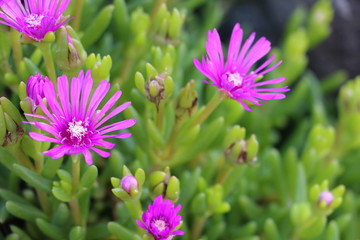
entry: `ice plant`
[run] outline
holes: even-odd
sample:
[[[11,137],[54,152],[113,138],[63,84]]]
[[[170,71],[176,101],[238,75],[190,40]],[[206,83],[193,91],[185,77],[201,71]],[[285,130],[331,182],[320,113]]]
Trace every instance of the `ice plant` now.
[[[179,205],[175,208],[173,203],[168,199],[163,200],[162,195],[158,195],[154,200],[153,205],[149,205],[147,211],[143,213],[142,217],[142,221],[136,220],[137,224],[141,227],[148,231],[148,233],[154,237],[154,240],[168,240],[172,239],[176,235],[184,235],[184,231],[174,229],[180,224],[182,217],[179,215],[177,215],[181,208],[181,205]]]
[[[70,0],[26,0],[22,1],[18,0],[0,0],[0,23],[7,25],[19,31],[30,38],[40,42],[47,33],[55,31],[60,27],[68,22],[68,17],[62,15],[66,9],[70,2]]]
[[[255,64],[271,50],[271,43],[264,37],[260,38],[254,45],[255,33],[252,33],[242,46],[243,35],[243,31],[240,26],[240,24],[236,24],[233,29],[230,41],[226,62],[225,61],[220,38],[216,29],[208,31],[208,39],[206,46],[207,56],[202,58],[202,62],[194,58],[194,63],[197,69],[208,78],[212,82],[204,81],[206,84],[215,85],[229,97],[238,101],[246,110],[251,111],[246,102],[252,103],[256,105],[261,105],[260,102],[266,102],[269,100],[276,100],[285,98],[284,92],[289,91],[288,87],[272,88],[258,88],[265,85],[277,84],[284,81],[285,77],[278,78],[260,82],[256,82],[256,79],[273,70],[282,62],[280,61],[270,67],[268,67],[275,57],[274,55],[253,70]]]
[[[41,101],[41,96],[38,94],[39,105],[46,116],[34,114],[26,114],[29,116],[37,118],[42,120],[42,122],[34,121],[29,123],[48,133],[47,136],[33,131],[28,134],[35,140],[57,143],[59,145],[43,153],[49,155],[53,158],[59,158],[66,154],[70,155],[82,153],[87,164],[92,164],[93,161],[90,150],[92,150],[104,158],[109,157],[110,153],[102,150],[96,147],[101,147],[107,149],[112,149],[116,144],[103,140],[109,138],[128,138],[131,134],[126,132],[109,134],[111,132],[131,127],[136,123],[135,119],[129,119],[107,125],[105,123],[113,117],[117,115],[129,106],[132,102],[127,102],[110,111],[121,95],[121,91],[117,91],[104,105],[101,109],[98,110],[99,105],[109,90],[110,88],[110,83],[104,80],[102,80],[91,96],[93,81],[90,70],[85,75],[82,70],[77,77],[72,78],[71,84],[65,74],[57,79],[57,93],[52,82],[48,81],[44,83],[44,94],[48,104],[49,108]]]

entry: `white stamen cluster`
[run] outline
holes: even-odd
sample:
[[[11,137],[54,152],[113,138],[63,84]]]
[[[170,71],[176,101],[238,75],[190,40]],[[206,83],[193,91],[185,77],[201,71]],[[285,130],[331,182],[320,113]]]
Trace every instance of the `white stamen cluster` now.
[[[30,16],[25,17],[25,22],[27,23],[27,27],[30,28],[36,28],[40,26],[41,26],[42,19],[44,18],[44,15],[40,14],[40,15],[32,13],[32,14],[28,15]]]
[[[236,86],[241,86],[243,81],[243,77],[241,77],[241,76],[238,72],[232,73],[227,72],[226,75],[227,73],[227,80],[230,82],[234,82],[232,83]]]
[[[155,220],[154,223],[154,224],[160,232],[166,229],[166,222],[164,220],[158,219],[159,220]]]
[[[88,124],[84,124],[84,122],[80,120],[81,121],[75,121],[75,119],[71,122],[69,122],[67,132],[69,132],[71,136],[71,138],[76,138],[80,141],[82,138],[87,132],[88,131],[86,127],[84,127]]]

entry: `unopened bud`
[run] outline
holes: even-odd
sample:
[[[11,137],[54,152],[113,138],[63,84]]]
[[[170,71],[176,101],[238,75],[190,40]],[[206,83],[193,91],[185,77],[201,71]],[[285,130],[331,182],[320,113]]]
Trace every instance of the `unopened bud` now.
[[[149,84],[149,92],[150,98],[154,98],[158,96],[160,92],[161,91],[162,91],[161,87],[157,81],[156,80],[152,80]]]
[[[330,206],[334,199],[334,198],[333,194],[329,191],[322,191],[320,195],[318,200],[318,204],[320,204],[320,205],[325,203],[327,205],[325,206]]]
[[[232,143],[229,147],[225,149],[225,154],[227,161],[228,161],[233,164],[248,164],[251,166],[257,166],[252,164],[257,161],[258,145],[258,143],[255,135],[253,135],[247,140],[239,139]]]
[[[138,185],[137,181],[135,177],[131,175],[126,175],[126,176],[122,178],[121,182],[121,186],[126,192],[130,194],[132,188],[137,188],[138,186]]]
[[[125,201],[131,201],[137,199],[141,196],[142,187],[144,183],[145,179],[145,174],[144,170],[140,168],[136,170],[134,176],[126,166],[123,166],[123,175],[124,177],[120,180],[119,178],[113,177],[111,179],[111,183],[113,187],[112,191],[114,195],[121,199]]]
[[[145,91],[148,99],[152,102],[156,104],[156,106],[158,106],[161,100],[165,98],[164,95],[164,84],[165,76],[160,74],[156,76],[155,75],[155,79],[153,79],[148,82],[145,87]]]

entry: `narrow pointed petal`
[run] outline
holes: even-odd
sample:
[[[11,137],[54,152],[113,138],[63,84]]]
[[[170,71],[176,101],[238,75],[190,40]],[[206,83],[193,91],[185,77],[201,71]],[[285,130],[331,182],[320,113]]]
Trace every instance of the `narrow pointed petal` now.
[[[82,153],[84,157],[85,161],[88,165],[92,165],[93,163],[91,152],[87,149],[82,152]]]
[[[34,132],[30,132],[29,135],[32,139],[39,141],[51,142],[55,143],[59,143],[62,142],[58,139],[52,138],[39,133]]]

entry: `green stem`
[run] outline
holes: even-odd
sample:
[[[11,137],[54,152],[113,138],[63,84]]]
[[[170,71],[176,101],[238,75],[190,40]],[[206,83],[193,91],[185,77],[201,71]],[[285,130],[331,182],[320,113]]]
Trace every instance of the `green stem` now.
[[[77,198],[73,198],[69,203],[71,211],[73,218],[73,223],[77,226],[82,226],[81,216],[79,204]]]
[[[304,222],[299,226],[296,228],[292,236],[291,235],[291,240],[296,240],[300,239],[299,232],[300,234],[301,230],[305,228],[311,224],[315,221],[317,220],[317,216],[314,216],[310,217]]]
[[[137,200],[125,201],[125,205],[126,205],[129,211],[132,218],[135,219],[141,219],[142,211],[142,207],[140,202],[139,199],[135,199]]]
[[[80,165],[79,154],[74,154],[76,155],[72,155],[72,193],[75,194],[78,192],[78,188],[80,175]]]
[[[19,40],[20,40],[20,34],[17,30],[13,29],[11,29],[10,32],[10,37],[12,44],[12,49],[15,62],[16,68],[18,70],[19,70],[20,62],[22,61],[23,57],[22,51],[21,44]]]
[[[47,74],[51,81],[55,84],[56,82],[56,73],[53,59],[51,51],[51,43],[43,42],[41,42],[35,45],[41,50],[41,51],[43,55],[44,61],[46,68]]]
[[[200,114],[198,114],[196,119],[192,122],[191,127],[195,126],[198,124],[200,124],[208,118],[208,117],[216,108],[221,102],[224,98],[226,96],[222,93],[220,92],[214,95],[214,96],[206,106],[202,109]]]
[[[81,20],[83,6],[84,4],[84,0],[76,0],[75,3],[75,10],[74,15],[75,17],[72,22],[72,25],[75,31],[77,31],[79,29]]]
[[[125,201],[125,204],[131,216],[134,220],[136,219],[140,220],[142,215],[142,207],[140,202],[139,199],[135,199],[137,200],[127,201]],[[142,233],[142,229],[138,226],[137,225],[138,233]]]
[[[161,131],[163,126],[164,112],[164,105],[165,105],[163,101],[160,101],[159,105],[157,109],[158,110],[157,113],[157,126],[160,131]]]
[[[50,214],[49,210],[48,198],[47,194],[43,192],[40,190],[36,189],[36,191],[39,201],[41,207],[44,211],[45,213],[49,215]],[[36,158],[34,159],[35,163],[35,168],[37,173],[41,174],[43,168],[44,160],[43,156],[42,154],[40,158]]]
[[[208,216],[206,213],[204,216],[198,217],[195,220],[195,222],[192,229],[191,240],[198,240],[200,238],[203,228],[208,217]]]
[[[179,127],[178,124],[175,123],[175,124],[172,129],[171,132],[169,139],[167,142],[167,143],[166,147],[162,156],[162,158],[164,161],[172,158],[172,154],[173,155],[175,151],[174,150],[174,145],[178,131]]]
[[[73,218],[74,224],[80,226],[82,225],[80,208],[77,196],[79,184],[80,174],[80,163],[79,154],[74,154],[76,155],[72,155],[72,199],[69,203],[71,210]]]
[[[228,178],[228,177],[230,174],[235,168],[235,167],[225,163],[225,164],[222,168],[222,169],[219,173],[217,177],[216,183],[217,182],[219,184],[224,184]]]
[[[34,160],[35,162],[35,166],[36,170],[40,175],[43,169],[44,163],[44,159],[42,154],[39,158],[35,158]]]
[[[36,189],[36,193],[38,197],[40,205],[44,212],[49,215],[50,211],[49,213],[50,208],[49,210],[48,198],[46,194],[47,193],[45,193],[40,190]]]
[[[34,165],[32,163],[26,154],[24,153],[19,144],[19,142],[13,145],[10,145],[6,146],[18,159],[21,164],[22,165],[33,171],[35,171]]]

